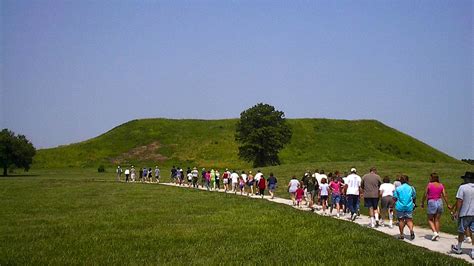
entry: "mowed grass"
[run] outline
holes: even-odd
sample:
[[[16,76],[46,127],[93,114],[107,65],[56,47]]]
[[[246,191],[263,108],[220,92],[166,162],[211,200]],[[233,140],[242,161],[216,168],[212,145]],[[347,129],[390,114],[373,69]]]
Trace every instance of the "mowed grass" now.
[[[148,184],[130,184],[111,182],[112,174],[101,175],[89,170],[58,171],[45,170],[36,172],[38,176],[28,176],[0,178],[0,217],[2,221],[0,228],[0,264],[213,264],[341,264],[345,265],[372,264],[398,264],[463,265],[464,261],[416,247],[397,240],[390,236],[346,222],[299,211],[289,207],[265,201],[222,194]]]

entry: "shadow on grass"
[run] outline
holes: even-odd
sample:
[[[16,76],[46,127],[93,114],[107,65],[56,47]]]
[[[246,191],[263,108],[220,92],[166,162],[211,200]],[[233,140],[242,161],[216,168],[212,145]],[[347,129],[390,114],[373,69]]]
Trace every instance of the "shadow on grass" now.
[[[25,177],[38,177],[41,175],[37,174],[10,174],[6,176],[0,175],[0,178],[8,178]]]

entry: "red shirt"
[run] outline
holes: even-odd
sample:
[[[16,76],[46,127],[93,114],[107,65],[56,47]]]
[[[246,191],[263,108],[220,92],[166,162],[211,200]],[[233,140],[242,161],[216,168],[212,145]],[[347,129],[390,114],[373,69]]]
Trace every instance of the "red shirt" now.
[[[265,189],[266,187],[266,185],[265,178],[262,176],[258,184],[259,189]]]
[[[298,199],[302,199],[302,198],[304,194],[304,190],[302,188],[298,188],[296,191],[296,198]]]

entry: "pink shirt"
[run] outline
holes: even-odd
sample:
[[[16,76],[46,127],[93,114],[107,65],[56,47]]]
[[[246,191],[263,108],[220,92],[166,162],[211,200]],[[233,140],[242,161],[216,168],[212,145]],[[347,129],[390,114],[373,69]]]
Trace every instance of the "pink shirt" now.
[[[338,180],[337,182],[331,181],[329,186],[330,186],[331,190],[332,188],[332,193],[338,195],[336,194],[340,194],[341,183]]]
[[[443,191],[444,190],[444,186],[440,183],[430,182],[427,187],[427,196],[428,200],[436,200],[440,199]]]

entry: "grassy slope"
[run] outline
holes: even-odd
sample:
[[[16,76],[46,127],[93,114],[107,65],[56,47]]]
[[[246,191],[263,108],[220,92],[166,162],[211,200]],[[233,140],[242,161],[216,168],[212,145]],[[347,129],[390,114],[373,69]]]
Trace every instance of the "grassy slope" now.
[[[111,159],[126,153],[136,147],[149,144],[155,141],[159,142],[161,146],[156,152],[168,158],[165,162],[159,164],[169,166],[173,164],[210,166],[219,167],[246,167],[250,165],[242,161],[237,157],[237,145],[234,140],[235,119],[225,120],[180,120],[158,119],[144,119],[131,121],[119,126],[100,136],[83,142],[56,148],[40,150],[34,159],[36,167],[96,167],[100,164],[111,164]],[[369,120],[352,121],[344,120],[314,119],[290,119],[289,122],[293,129],[293,137],[290,144],[281,152],[280,156],[283,164],[290,164],[306,162],[337,161],[395,161],[399,160],[427,162],[442,162],[457,163],[458,161],[415,139],[391,128],[377,121]],[[122,162],[122,164],[136,164],[144,161],[137,157]],[[147,162],[153,164],[157,162]]]
[[[317,264],[360,265],[379,264],[468,265],[463,261],[407,244],[384,234],[348,223],[297,211],[289,207],[273,204],[266,201],[254,200],[216,193],[211,193],[152,185],[100,182],[106,176],[85,170],[74,170],[67,172],[43,170],[39,176],[29,177],[1,178],[0,204],[0,264],[214,264]]]

